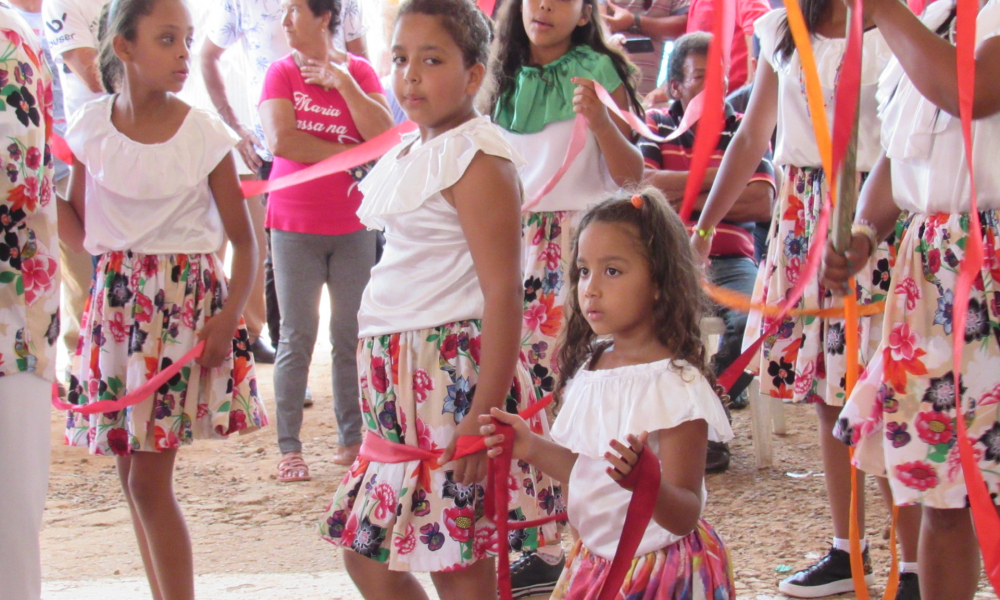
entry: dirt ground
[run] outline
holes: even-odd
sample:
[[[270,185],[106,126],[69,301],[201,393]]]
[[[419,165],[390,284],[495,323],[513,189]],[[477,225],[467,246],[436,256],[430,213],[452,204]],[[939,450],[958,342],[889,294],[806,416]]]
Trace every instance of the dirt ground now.
[[[317,520],[334,493],[345,469],[330,462],[337,440],[331,401],[329,347],[319,344],[315,355],[309,384],[317,405],[307,410],[302,435],[313,481],[281,485],[274,480],[278,456],[274,427],[221,442],[201,442],[180,451],[175,487],[191,531],[200,598],[360,599],[344,573],[339,551],[317,537]],[[758,471],[753,464],[749,411],[734,412],[733,465],[727,473],[708,476],[709,499],[706,517],[719,531],[731,549],[738,597],[761,599],[778,596],[777,582],[792,571],[807,565],[824,553],[831,537],[812,407],[786,405],[787,435],[775,438],[775,468]],[[52,471],[42,542],[46,599],[148,598],[142,567],[111,458],[88,456],[85,450],[62,445],[62,415],[52,414]],[[880,598],[888,570],[888,516],[872,483],[868,485],[869,536],[878,584],[870,592]],[[272,366],[261,365],[257,373],[262,397],[272,402]],[[982,579],[977,599],[996,598]]]

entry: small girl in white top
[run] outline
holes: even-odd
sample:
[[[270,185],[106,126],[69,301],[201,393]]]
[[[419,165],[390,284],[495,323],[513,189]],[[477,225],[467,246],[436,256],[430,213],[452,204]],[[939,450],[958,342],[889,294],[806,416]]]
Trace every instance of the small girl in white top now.
[[[257,250],[231,151],[240,139],[216,115],[189,106],[176,97],[188,75],[192,30],[191,15],[182,0],[114,0],[109,7],[100,60],[102,78],[111,95],[88,103],[72,116],[66,139],[75,156],[70,193],[75,205],[85,199],[85,248],[99,257],[95,284],[84,315],[68,396],[70,403],[81,404],[120,398],[181,358],[201,340],[206,344],[201,357],[140,403],[121,411],[89,416],[69,415],[66,438],[70,445],[88,446],[93,454],[114,454],[154,599],[194,599],[194,584],[191,545],[183,515],[172,490],[173,468],[178,448],[197,438],[223,438],[232,433],[254,431],[268,422],[257,392],[254,367],[241,314],[251,288]],[[234,246],[232,284],[228,284],[216,254],[226,233]]]
[[[971,189],[958,106],[954,0],[942,0],[929,5],[921,20],[893,1],[871,0],[864,5],[897,55],[880,83],[883,152],[859,199],[852,244],[846,258],[827,248],[824,277],[835,289],[856,269],[871,252],[871,247],[889,233],[901,212],[908,212],[892,276],[894,285],[888,296],[880,347],[842,411],[837,434],[856,447],[855,460],[864,471],[890,479],[896,505],[921,513],[919,584],[922,598],[972,599],[981,573],[975,535],[993,544],[996,536],[970,519],[968,482],[960,462],[958,419],[964,419],[973,457],[995,505],[1000,484],[1000,171],[996,168],[1000,147],[1000,0],[991,0],[980,9],[976,24],[976,70],[972,128],[974,173],[981,229],[971,227]],[[967,259],[973,236],[981,238],[985,259],[971,288],[964,332],[953,329],[954,297],[960,270]],[[962,336],[964,348],[961,364],[955,365],[952,355],[954,335]],[[956,409],[956,385],[961,391],[961,405]]]
[[[745,187],[777,128],[775,161],[784,171],[784,179],[774,210],[767,255],[759,270],[752,298],[756,303],[774,305],[783,302],[802,278],[821,209],[830,193],[810,115],[802,61],[793,41],[785,9],[776,9],[755,22],[761,48],[753,91],[745,118],[726,153],[691,239],[696,252],[707,258],[712,232]],[[760,376],[761,395],[815,406],[833,533],[832,549],[819,562],[782,580],[778,590],[793,597],[815,598],[854,590],[848,551],[851,481],[848,451],[831,433],[844,403],[846,379],[845,330],[843,318],[787,317],[778,325],[754,312],[747,323],[745,345],[765,334],[764,342],[749,368]],[[835,92],[845,55],[846,5],[840,0],[800,0],[813,49],[828,125],[833,125]],[[867,22],[863,40],[857,152],[858,187],[873,167],[880,151],[876,93],[878,79],[892,55],[879,30]],[[865,264],[863,276],[858,277],[858,302],[865,305],[884,300],[891,286],[887,276],[894,255],[892,238],[881,244]],[[820,309],[842,304],[815,276],[808,281],[796,309]],[[880,335],[881,314],[860,319],[860,360],[862,367],[872,358]],[[916,561],[916,539],[902,534],[902,552],[906,562]],[[915,524],[904,517],[900,522],[901,529],[915,533]],[[865,580],[874,583],[870,561],[865,560]],[[858,519],[864,532],[863,489],[860,485],[861,508]],[[882,480],[883,495],[888,498],[888,488]],[[861,541],[867,558],[867,541]]]
[[[488,17],[470,0],[411,0],[401,4],[392,42],[393,90],[407,117],[420,127],[380,160],[360,185],[365,197],[357,213],[364,225],[384,230],[385,246],[381,262],[374,267],[359,310],[359,372],[365,437],[360,454],[342,483],[321,523],[322,537],[343,548],[346,567],[365,599],[428,598],[411,571],[431,572],[441,600],[496,597],[496,526],[484,513],[486,462],[485,451],[452,461],[459,437],[479,435],[477,417],[497,408],[520,411],[535,401],[531,378],[518,347],[521,318],[520,221],[521,190],[516,168],[524,163],[489,118],[478,114],[472,102],[484,78],[490,32]],[[510,519],[531,520],[561,511],[547,478],[526,464],[513,463]],[[537,531],[516,531],[509,538],[512,547],[530,548],[538,544]],[[443,451],[435,465],[412,459],[413,453]],[[544,413],[531,420],[533,429],[541,434],[547,429]],[[386,451],[374,456],[370,449],[381,446]]]
[[[698,325],[706,305],[684,226],[657,190],[650,188],[637,195],[616,197],[592,207],[581,220],[571,255],[567,323],[559,358],[563,367],[555,393],[563,405],[548,440],[534,433],[520,417],[496,410],[480,419],[490,456],[497,456],[504,435],[496,435],[491,418],[514,427],[514,456],[569,484],[568,518],[580,535],[551,598],[558,600],[596,598],[604,582],[624,525],[631,493],[618,484],[632,469],[644,444],[659,458],[662,475],[655,511],[638,547],[631,572],[618,597],[670,600],[680,597],[726,599],[735,598],[728,553],[720,537],[701,517],[706,501],[703,472],[710,429],[724,442],[733,436],[713,383]]]

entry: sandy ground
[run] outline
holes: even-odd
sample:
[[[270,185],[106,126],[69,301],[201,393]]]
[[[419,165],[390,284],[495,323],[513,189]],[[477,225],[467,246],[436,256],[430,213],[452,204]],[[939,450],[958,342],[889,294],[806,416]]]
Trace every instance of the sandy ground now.
[[[316,405],[306,411],[302,437],[313,478],[312,482],[279,485],[275,478],[278,456],[274,428],[220,442],[200,442],[179,452],[175,487],[191,531],[199,597],[220,600],[252,598],[291,600],[354,600],[360,598],[345,572],[339,550],[318,538],[317,523],[345,471],[330,462],[337,440],[331,397],[329,345],[323,340],[317,346],[309,381]],[[765,600],[779,596],[776,582],[825,553],[831,536],[812,407],[785,406],[789,434],[775,438],[775,468],[758,471],[753,465],[749,411],[734,412],[733,466],[727,473],[708,476],[709,503],[705,517],[717,528],[731,549],[738,597]],[[83,449],[62,446],[62,415],[52,414],[53,462],[42,544],[46,600],[150,599],[112,458],[88,456]],[[877,580],[871,596],[880,598],[888,567],[888,516],[872,483],[868,485],[869,535]],[[261,365],[257,372],[262,396],[272,405],[272,366]],[[996,598],[982,580],[977,598]]]

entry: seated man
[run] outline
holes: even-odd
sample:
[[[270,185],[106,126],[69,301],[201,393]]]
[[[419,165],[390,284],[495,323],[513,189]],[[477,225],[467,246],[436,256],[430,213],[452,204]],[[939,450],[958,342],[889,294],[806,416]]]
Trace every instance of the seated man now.
[[[710,255],[711,264],[708,275],[712,283],[749,295],[753,292],[757,272],[753,233],[756,222],[769,220],[775,195],[774,170],[768,156],[763,160],[743,192],[718,229]],[[696,32],[679,37],[669,61],[667,87],[673,100],[664,109],[652,109],[647,112],[647,121],[651,129],[661,136],[668,136],[678,127],[691,100],[703,89],[711,34]],[[644,138],[638,143],[646,162],[645,182],[658,187],[678,210],[681,205],[689,173],[697,124],[680,136],[663,144]],[[714,372],[721,374],[741,353],[742,340],[747,318],[746,314],[720,307],[717,313],[726,321],[726,330],[713,361]],[[725,108],[725,122],[723,131],[704,178],[692,218],[696,221],[713,182],[724,153],[742,118],[726,103]],[[707,470],[720,471],[728,468],[729,452],[723,443],[710,442]],[[744,373],[729,393],[737,406],[752,377]]]

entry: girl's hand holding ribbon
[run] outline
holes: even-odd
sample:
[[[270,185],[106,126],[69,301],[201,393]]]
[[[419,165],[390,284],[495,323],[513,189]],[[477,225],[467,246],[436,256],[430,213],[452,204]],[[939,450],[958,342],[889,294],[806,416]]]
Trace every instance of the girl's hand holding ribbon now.
[[[573,98],[573,106],[574,112],[585,117],[588,126],[593,132],[606,127],[615,127],[613,123],[607,109],[598,96],[595,89],[595,81],[584,78],[574,77],[571,81],[577,85]]]
[[[648,437],[648,432],[644,431],[638,435],[630,434],[625,438],[629,445],[628,448],[618,440],[612,440],[609,445],[617,454],[609,451],[605,453],[605,458],[610,464],[606,471],[614,481],[620,482],[628,476],[638,462]]]
[[[847,253],[841,254],[834,249],[832,240],[828,239],[820,271],[820,281],[823,286],[836,296],[842,296],[849,292],[848,279],[857,273],[866,265],[869,258],[874,250],[868,237],[859,233],[853,233]]]
[[[511,426],[514,432],[513,449],[512,454],[514,459],[526,460],[530,452],[530,446],[531,432],[525,420],[516,414],[508,413],[497,408],[492,408],[490,415],[480,415],[478,419],[481,425],[479,430],[488,449],[487,456],[491,458],[497,458],[502,452],[501,444],[504,440],[504,434],[496,434],[497,429],[494,420],[502,424]]]

